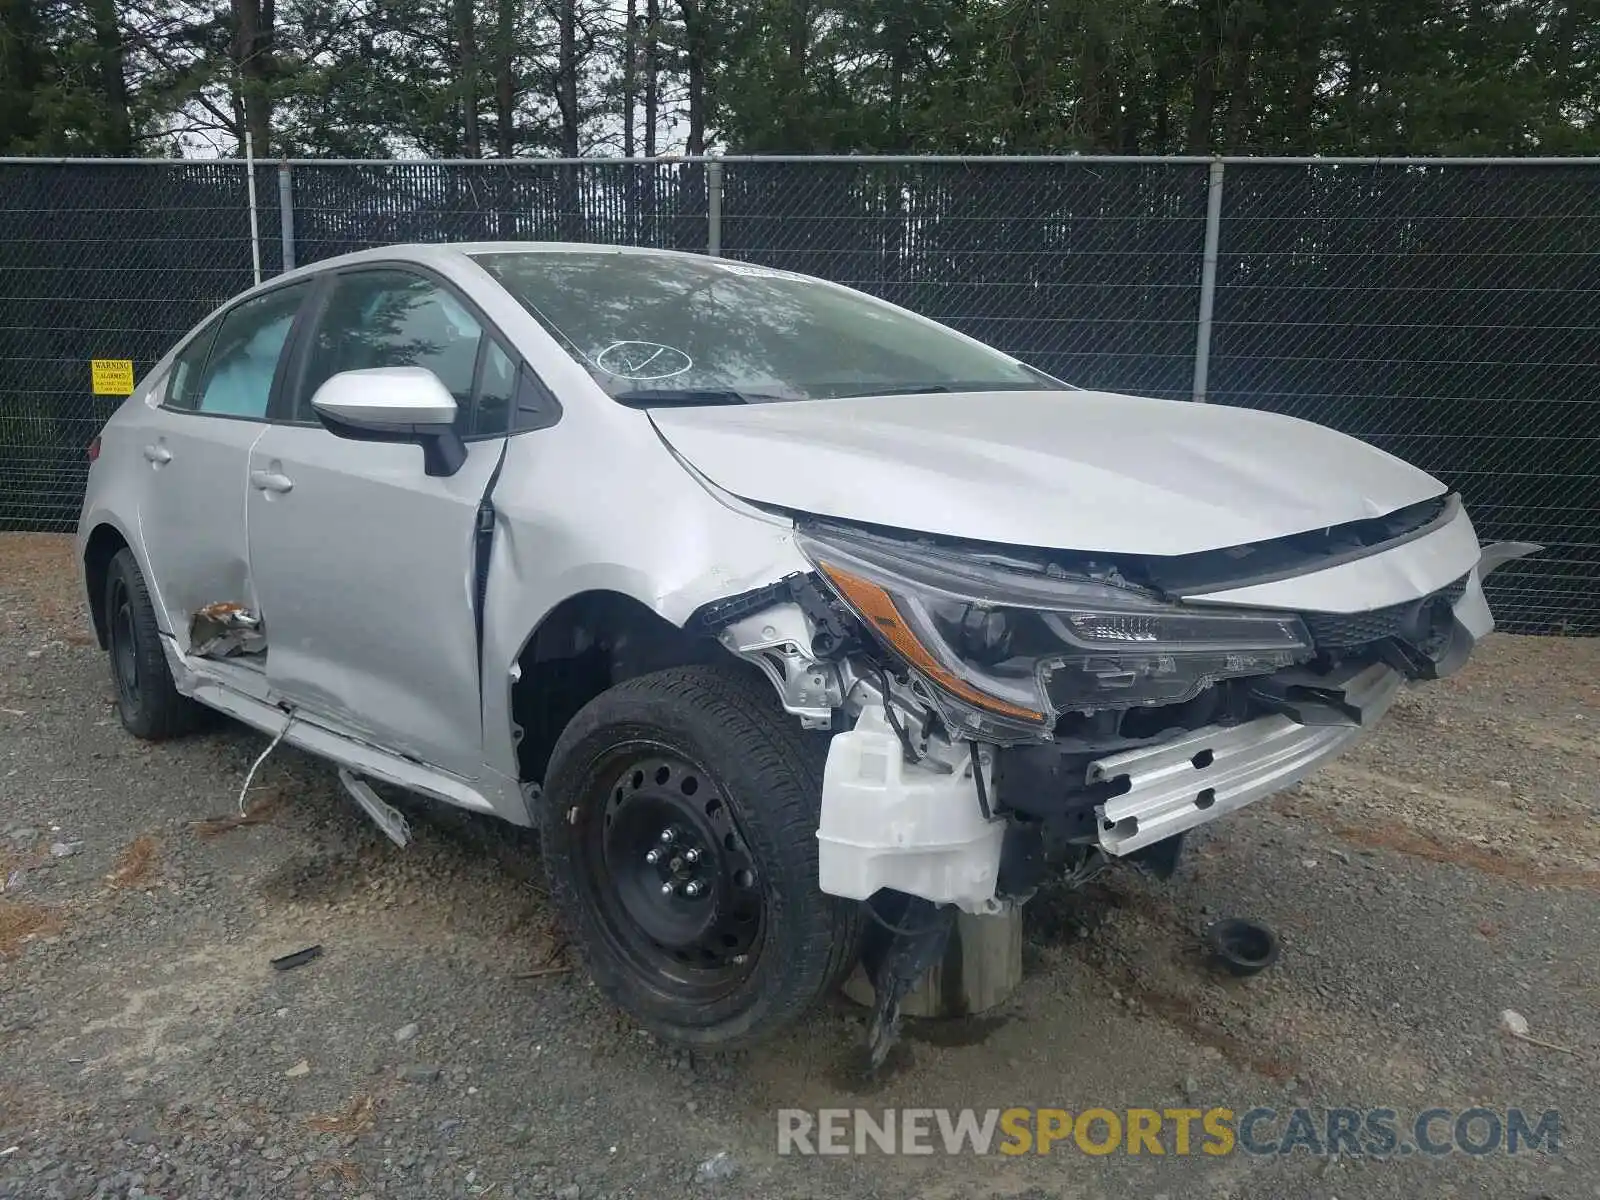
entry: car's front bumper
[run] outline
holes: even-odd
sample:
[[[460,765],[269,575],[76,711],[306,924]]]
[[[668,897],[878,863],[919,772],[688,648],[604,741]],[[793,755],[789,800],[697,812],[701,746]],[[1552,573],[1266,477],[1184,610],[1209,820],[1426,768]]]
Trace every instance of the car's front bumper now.
[[[1341,693],[1351,721],[1340,724],[1304,724],[1285,715],[1268,715],[1234,726],[1208,726],[1167,742],[1110,755],[1089,763],[1085,783],[1127,788],[1095,809],[1099,847],[1114,855],[1122,856],[1229,813],[1292,785],[1339,752],[1385,714],[1406,681],[1400,671],[1382,662],[1351,669],[1326,681],[1327,688]],[[1494,627],[1483,592],[1479,568],[1474,567],[1453,609],[1454,623],[1440,653],[1414,674],[1434,678],[1452,673],[1466,660],[1476,642]]]
[[[1089,762],[1081,785],[1123,790],[1094,808],[1099,848],[1114,856],[1126,855],[1239,809],[1294,784],[1344,748],[1385,714],[1406,680],[1400,669],[1377,661],[1317,681],[1345,718],[1322,725],[1279,713],[1231,726],[1208,726],[1161,743],[1109,755]],[[857,730],[858,738],[835,737],[825,776],[819,848],[823,891],[859,898],[885,886],[977,912],[990,910],[999,873],[1004,818],[984,819],[971,771],[942,775],[900,762],[900,747],[884,728],[871,723]],[[1446,675],[1457,667],[1494,624],[1482,591],[1481,574],[1501,562],[1492,546],[1484,555],[1484,568],[1474,568],[1453,607],[1454,625],[1438,657],[1417,674]],[[875,738],[872,755],[845,753],[855,740]]]
[[[1346,703],[1360,714],[1358,725],[1304,725],[1284,715],[1270,715],[1233,726],[1209,726],[1169,741],[1115,754],[1091,762],[1087,770],[1088,784],[1126,786],[1127,790],[1096,808],[1099,847],[1113,855],[1124,855],[1219,817],[1290,786],[1347,745],[1385,713],[1404,683],[1400,674],[1384,664],[1373,664],[1351,674],[1341,685]]]

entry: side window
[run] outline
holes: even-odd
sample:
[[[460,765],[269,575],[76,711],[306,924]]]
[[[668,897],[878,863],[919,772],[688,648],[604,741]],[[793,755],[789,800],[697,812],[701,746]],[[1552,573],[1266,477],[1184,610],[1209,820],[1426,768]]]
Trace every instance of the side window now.
[[[530,372],[524,372],[519,382],[517,403],[513,421],[513,430],[520,432],[547,428],[555,424],[560,416],[560,406],[548,389]]]
[[[295,284],[248,300],[229,311],[221,319],[198,389],[197,412],[264,419],[278,362],[295,315],[308,290],[308,284]]]
[[[517,364],[496,341],[489,339],[486,344],[478,387],[477,401],[470,424],[464,431],[465,436],[503,434],[507,432],[511,407],[516,393],[517,379]]]
[[[196,407],[200,394],[200,385],[209,351],[216,335],[218,324],[214,322],[193,339],[175,360],[168,379],[164,402],[167,407],[192,411]]]
[[[315,420],[309,403],[317,388],[331,376],[344,371],[393,366],[420,366],[432,370],[455,398],[463,418],[470,413],[481,328],[468,311],[445,290],[422,277],[398,270],[373,270],[338,276],[313,338],[304,382],[296,407],[296,420]]]

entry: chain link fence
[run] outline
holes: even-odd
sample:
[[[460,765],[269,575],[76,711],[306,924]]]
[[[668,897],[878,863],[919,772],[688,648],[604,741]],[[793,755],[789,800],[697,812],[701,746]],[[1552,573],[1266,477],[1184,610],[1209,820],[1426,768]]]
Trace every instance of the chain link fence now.
[[[1085,387],[1271,409],[1327,424],[1413,461],[1463,492],[1483,537],[1539,541],[1549,549],[1494,575],[1490,594],[1503,627],[1530,632],[1600,634],[1600,328],[1600,160],[730,159],[697,161],[258,163],[253,225],[246,168],[241,162],[0,162],[0,529],[71,529],[87,471],[84,448],[112,407],[89,393],[89,359],[131,359],[141,373],[205,313],[253,282],[256,254],[264,276],[352,250],[410,240],[574,240],[704,251],[838,280],[927,314]]]

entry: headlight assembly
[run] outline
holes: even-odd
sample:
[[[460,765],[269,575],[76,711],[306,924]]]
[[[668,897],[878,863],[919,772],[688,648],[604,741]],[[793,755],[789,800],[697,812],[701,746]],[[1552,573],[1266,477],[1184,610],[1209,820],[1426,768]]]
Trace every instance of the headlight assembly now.
[[[1177,605],[1121,582],[1005,569],[971,557],[832,529],[802,531],[799,544],[836,593],[895,654],[925,680],[954,732],[1004,741],[1046,736],[1059,713],[1181,703],[1220,679],[1271,672],[1311,657],[1311,639],[1294,614]]]

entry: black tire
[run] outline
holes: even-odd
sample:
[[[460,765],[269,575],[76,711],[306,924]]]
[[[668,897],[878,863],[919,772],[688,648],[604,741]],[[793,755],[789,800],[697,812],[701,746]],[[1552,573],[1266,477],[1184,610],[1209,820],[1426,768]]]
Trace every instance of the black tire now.
[[[203,726],[208,710],[177,692],[164,654],[154,608],[146,584],[131,550],[124,548],[113,557],[107,571],[105,610],[108,655],[122,724],[134,736],[148,740],[162,740],[191,732]]]
[[[731,1049],[760,1041],[796,1019],[839,980],[855,959],[860,935],[860,905],[822,894],[818,887],[817,830],[826,739],[804,733],[763,682],[704,665],[651,673],[610,688],[579,711],[556,743],[539,812],[541,842],[553,899],[602,993],[656,1034],[680,1044]],[[708,880],[703,911],[683,893],[648,903],[652,880],[628,850],[630,827],[641,823],[647,832],[658,808],[682,803],[680,846],[700,836],[717,861],[692,868]],[[693,944],[659,941],[635,916],[647,903],[678,929],[679,909],[691,910],[688,922],[705,919],[710,931]],[[760,891],[758,931],[750,930],[749,905],[754,891]],[[742,954],[720,958],[721,946],[746,946]]]

